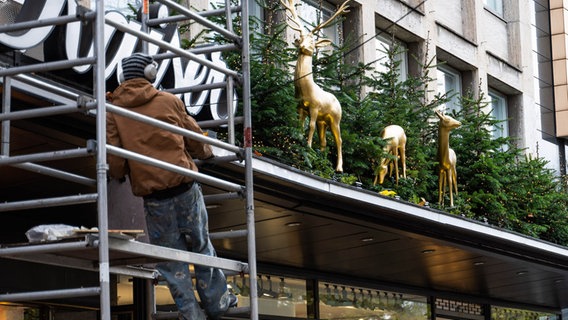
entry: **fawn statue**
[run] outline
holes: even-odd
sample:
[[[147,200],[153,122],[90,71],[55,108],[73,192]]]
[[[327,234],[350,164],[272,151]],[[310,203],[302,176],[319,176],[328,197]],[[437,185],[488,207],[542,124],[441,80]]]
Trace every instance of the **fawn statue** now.
[[[298,109],[300,123],[303,128],[305,119],[309,116],[309,122],[308,145],[311,147],[314,132],[317,126],[321,150],[324,151],[327,145],[326,138],[326,127],[329,127],[335,140],[337,151],[337,161],[335,170],[338,172],[343,172],[342,148],[342,141],[340,127],[342,112],[341,106],[337,98],[332,94],[325,91],[314,82],[312,66],[313,54],[316,48],[326,46],[332,43],[330,40],[324,39],[315,40],[315,34],[330,23],[340,14],[346,12],[348,0],[342,4],[336,12],[331,18],[315,27],[309,33],[304,29],[295,7],[295,0],[281,0],[282,5],[285,7],[287,14],[287,23],[289,27],[299,33],[299,37],[294,41],[294,45],[298,48],[298,57],[294,73],[295,97],[299,100],[297,109]]]
[[[402,174],[403,178],[406,178],[406,161],[405,157],[406,135],[404,129],[397,125],[390,125],[381,130],[381,137],[383,140],[387,140],[387,144],[385,145],[384,150],[387,154],[394,156],[394,160],[388,157],[384,157],[381,161],[379,166],[379,170],[375,177],[373,185],[376,185],[377,181],[382,184],[387,173],[389,170],[392,177],[393,160],[394,161],[395,175],[395,180],[398,185],[399,173],[398,161],[400,160],[402,167]]]
[[[437,155],[439,163],[439,204],[443,206],[444,200],[444,196],[446,184],[448,188],[450,197],[450,206],[454,206],[453,199],[453,190],[455,190],[456,195],[458,194],[457,183],[457,175],[456,166],[457,158],[454,150],[449,147],[449,134],[451,130],[460,127],[461,123],[449,116],[445,115],[438,111],[434,111],[440,120],[439,124],[438,139],[438,151]]]

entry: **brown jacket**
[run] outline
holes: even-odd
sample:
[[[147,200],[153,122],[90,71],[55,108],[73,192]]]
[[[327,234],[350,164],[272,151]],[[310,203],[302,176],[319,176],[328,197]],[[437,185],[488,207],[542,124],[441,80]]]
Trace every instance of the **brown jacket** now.
[[[213,156],[211,146],[153,126],[121,116],[107,112],[107,143],[134,152],[197,171],[197,168],[192,158],[205,159]],[[107,99],[113,104],[198,133],[204,133],[193,118],[186,113],[184,104],[180,99],[171,94],[157,90],[146,80],[142,78],[135,78],[122,83],[112,94],[108,94]],[[152,166],[142,164],[133,160],[129,160],[109,154],[108,159],[110,177],[119,179],[128,174],[130,178],[133,195],[144,196],[153,192],[177,186],[183,182],[191,182],[192,178]]]

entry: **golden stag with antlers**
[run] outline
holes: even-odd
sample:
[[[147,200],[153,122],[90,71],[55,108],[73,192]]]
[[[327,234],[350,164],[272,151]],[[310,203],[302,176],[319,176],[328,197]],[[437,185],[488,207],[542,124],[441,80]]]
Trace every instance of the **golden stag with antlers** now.
[[[325,132],[327,127],[329,127],[334,137],[337,149],[337,157],[336,172],[343,172],[342,147],[342,141],[340,127],[342,112],[341,106],[337,98],[332,94],[325,91],[314,82],[312,66],[313,54],[316,48],[330,45],[331,41],[327,39],[314,40],[316,32],[324,28],[338,16],[343,13],[348,12],[347,5],[348,0],[344,2],[330,19],[320,24],[308,32],[304,29],[296,10],[294,0],[281,0],[282,5],[286,8],[288,26],[299,33],[299,37],[294,41],[294,45],[298,48],[298,57],[294,74],[295,86],[295,97],[299,100],[298,105],[298,113],[301,126],[303,127],[306,116],[310,118],[309,125],[308,144],[311,148],[314,131],[317,125],[321,151],[324,151],[327,145]]]

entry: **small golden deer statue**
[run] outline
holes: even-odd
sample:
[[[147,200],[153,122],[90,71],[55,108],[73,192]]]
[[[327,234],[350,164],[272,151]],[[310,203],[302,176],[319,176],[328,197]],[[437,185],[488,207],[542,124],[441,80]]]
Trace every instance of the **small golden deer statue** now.
[[[384,148],[385,152],[395,157],[394,161],[394,165],[396,177],[395,179],[398,186],[399,174],[398,160],[400,160],[402,167],[402,174],[403,178],[406,178],[406,161],[405,157],[406,135],[404,129],[397,125],[390,125],[381,130],[381,138],[388,141]],[[382,184],[387,173],[390,172],[390,177],[392,174],[393,160],[387,157],[381,159],[378,172],[375,176],[374,185],[379,181],[379,184]]]
[[[450,206],[454,206],[453,199],[453,190],[455,190],[456,195],[458,194],[457,183],[457,175],[456,166],[457,158],[453,149],[449,148],[449,134],[451,130],[460,127],[461,123],[449,116],[445,115],[438,111],[434,111],[440,120],[439,124],[438,139],[438,150],[439,172],[439,204],[443,206],[444,200],[444,196],[446,185],[447,183],[450,197]]]
[[[329,45],[332,41],[325,39],[315,40],[315,36],[316,32],[324,28],[330,23],[339,15],[346,12],[348,0],[343,3],[331,18],[317,26],[309,32],[304,29],[295,7],[295,0],[281,0],[282,5],[286,8],[288,26],[299,33],[299,37],[294,41],[294,45],[298,48],[298,57],[296,65],[294,77],[295,89],[295,97],[299,100],[298,105],[298,110],[300,123],[303,127],[306,116],[310,118],[309,125],[308,144],[311,148],[314,131],[317,123],[318,134],[321,151],[325,150],[327,144],[326,139],[326,126],[328,126],[333,134],[337,149],[337,157],[336,172],[343,172],[342,147],[342,141],[340,129],[340,124],[342,113],[341,105],[336,97],[332,94],[325,91],[314,82],[312,67],[313,54],[316,48]]]

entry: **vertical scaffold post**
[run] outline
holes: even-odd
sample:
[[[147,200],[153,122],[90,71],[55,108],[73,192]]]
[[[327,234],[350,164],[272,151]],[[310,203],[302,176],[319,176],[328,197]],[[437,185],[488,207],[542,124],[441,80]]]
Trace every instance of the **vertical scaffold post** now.
[[[256,281],[257,277],[256,256],[256,242],[254,204],[253,181],[252,156],[252,125],[250,95],[250,61],[249,44],[250,40],[249,31],[249,0],[242,0],[241,6],[242,14],[242,75],[243,97],[244,132],[245,172],[246,202],[247,226],[248,231],[247,235],[248,249],[250,289],[250,296],[251,320],[257,320],[259,316],[258,305],[258,297]]]
[[[98,211],[99,245],[99,266],[100,288],[100,315],[102,320],[111,320],[110,295],[110,281],[108,227],[107,179],[107,170],[108,172],[106,145],[106,111],[105,46],[104,37],[105,19],[104,15],[105,9],[103,0],[96,1],[96,21],[94,25],[95,31],[94,43],[96,58],[96,64],[93,70],[95,89],[95,95],[97,103],[96,127],[97,149],[97,190],[98,196],[97,203]]]
[[[149,13],[149,0],[143,0],[141,14],[141,31],[145,33],[148,33],[149,29],[148,25]],[[142,41],[142,53],[147,54],[149,54],[149,45],[147,41]]]
[[[2,107],[2,113],[7,113],[11,112],[11,98],[10,100],[11,92],[11,77],[5,76],[3,79]],[[10,120],[2,120],[2,143],[0,153],[0,155],[5,156],[9,156],[10,144]]]

